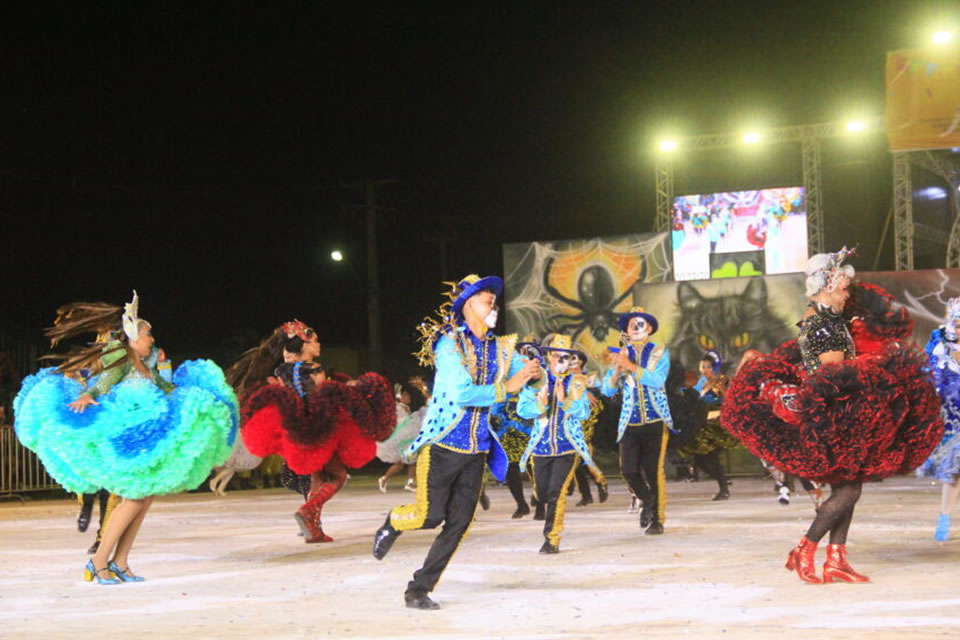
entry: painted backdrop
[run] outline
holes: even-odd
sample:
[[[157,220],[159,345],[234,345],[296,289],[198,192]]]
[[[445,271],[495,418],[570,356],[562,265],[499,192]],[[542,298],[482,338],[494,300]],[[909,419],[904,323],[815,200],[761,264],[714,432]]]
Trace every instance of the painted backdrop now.
[[[576,345],[590,356],[589,369],[598,370],[605,366],[607,346],[617,346],[619,339],[616,316],[633,306],[641,306],[658,317],[660,327],[655,339],[669,346],[673,357],[679,357],[686,369],[694,369],[704,350],[717,349],[732,368],[748,348],[769,352],[784,341],[796,337],[796,325],[805,308],[804,274],[793,274],[682,282],[671,282],[666,240],[662,233],[614,238],[548,243],[509,244],[504,247],[506,329],[523,337],[531,335],[541,339],[545,334],[558,331],[572,336]],[[942,322],[947,298],[960,295],[960,270],[927,270],[907,272],[858,272],[858,278],[884,287],[908,309],[916,324],[914,339],[924,345],[932,330]]]

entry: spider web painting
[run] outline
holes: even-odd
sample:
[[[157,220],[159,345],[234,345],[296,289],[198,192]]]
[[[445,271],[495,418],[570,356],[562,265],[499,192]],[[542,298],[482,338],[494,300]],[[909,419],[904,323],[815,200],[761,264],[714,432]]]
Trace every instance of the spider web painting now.
[[[533,336],[539,339],[550,333],[559,332],[570,336],[575,344],[596,363],[608,345],[618,345],[617,316],[633,305],[632,289],[637,284],[669,281],[671,272],[666,233],[661,233],[547,243],[541,242],[504,245],[506,319],[508,331],[517,333],[521,338]]]

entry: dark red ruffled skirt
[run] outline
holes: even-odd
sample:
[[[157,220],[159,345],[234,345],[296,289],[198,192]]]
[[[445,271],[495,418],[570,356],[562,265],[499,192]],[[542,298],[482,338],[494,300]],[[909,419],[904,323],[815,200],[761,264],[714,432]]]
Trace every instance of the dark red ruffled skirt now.
[[[292,388],[276,385],[267,385],[251,393],[243,400],[241,434],[250,453],[264,457],[273,454],[281,455],[292,470],[299,474],[308,474],[322,470],[335,453],[349,468],[360,468],[376,456],[376,443],[390,436],[396,426],[396,406],[390,383],[377,373],[365,373],[351,384],[333,380],[325,382],[302,399]]]
[[[722,425],[740,440],[749,451],[791,474],[823,482],[876,479],[907,473],[921,465],[941,438],[943,427],[938,396],[927,372],[927,360],[923,351],[911,343],[879,339],[872,333],[869,352],[850,360],[822,366],[814,375],[804,376],[796,341],[785,343],[772,354],[745,364],[732,381],[721,412]]]

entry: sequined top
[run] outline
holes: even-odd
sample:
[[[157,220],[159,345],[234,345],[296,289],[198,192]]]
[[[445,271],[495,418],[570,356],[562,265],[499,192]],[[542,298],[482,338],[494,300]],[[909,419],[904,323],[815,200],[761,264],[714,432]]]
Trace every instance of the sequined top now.
[[[590,415],[590,401],[585,389],[586,377],[580,374],[557,376],[550,371],[547,382],[547,398],[554,398],[547,406],[541,405],[537,393],[534,388],[528,386],[521,392],[517,408],[518,415],[524,418],[541,420],[540,429],[535,430],[531,438],[538,436],[532,453],[536,456],[557,456],[577,452],[577,447],[569,432],[568,418],[573,420],[578,426]],[[556,384],[562,384],[566,395],[566,400],[562,404],[555,401],[554,392]]]
[[[811,301],[808,306],[816,312],[797,323],[800,329],[797,341],[802,356],[804,368],[809,375],[816,372],[821,365],[819,357],[823,353],[838,351],[843,353],[846,360],[855,357],[855,345],[851,334],[842,316],[826,306]]]
[[[105,394],[115,385],[127,380],[137,378],[146,378],[140,370],[128,359],[115,365],[128,354],[126,349],[118,348],[119,343],[113,341],[104,346],[101,361],[103,372],[87,380],[87,386],[83,393],[96,399]],[[149,379],[165,392],[173,391],[174,386],[157,371],[156,347],[150,357],[144,360],[144,364],[150,375]]]
[[[491,438],[489,424],[490,405],[485,403],[465,405],[463,415],[452,430],[436,442],[438,446],[462,453],[472,454],[489,452]],[[497,341],[491,332],[480,338],[476,337],[468,328],[462,332],[464,336],[464,348],[470,350],[471,360],[476,363],[476,371],[467,384],[481,386],[492,386],[497,378]],[[436,401],[441,404],[446,400],[448,412],[453,412],[458,409],[457,401],[442,396]]]

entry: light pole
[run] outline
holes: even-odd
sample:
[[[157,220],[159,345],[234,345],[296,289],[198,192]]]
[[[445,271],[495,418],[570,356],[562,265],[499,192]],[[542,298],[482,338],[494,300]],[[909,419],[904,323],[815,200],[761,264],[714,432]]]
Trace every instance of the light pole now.
[[[382,358],[380,290],[378,268],[377,243],[377,189],[383,186],[400,182],[395,178],[365,180],[344,185],[349,188],[355,188],[362,187],[364,191],[364,208],[366,216],[367,264],[367,278],[368,294],[367,298],[368,332],[368,345],[370,365],[375,369],[380,366]]]

